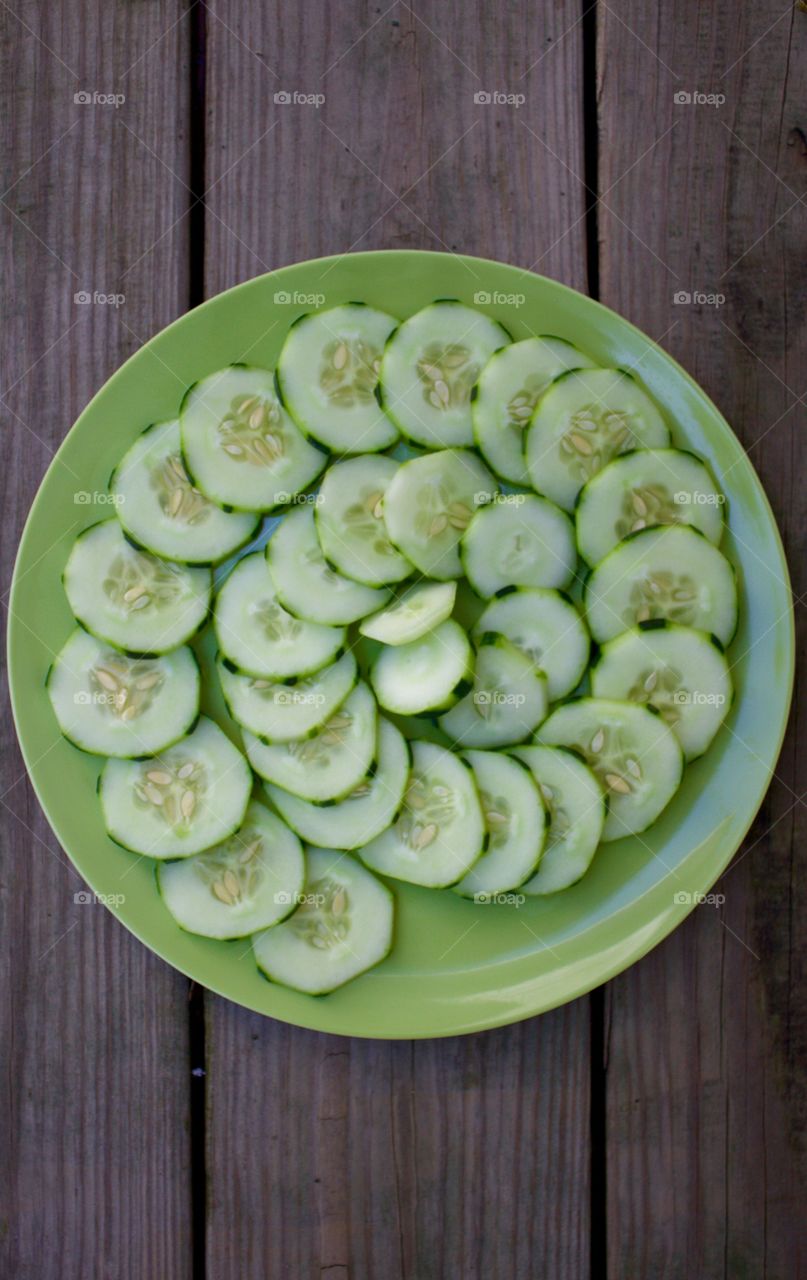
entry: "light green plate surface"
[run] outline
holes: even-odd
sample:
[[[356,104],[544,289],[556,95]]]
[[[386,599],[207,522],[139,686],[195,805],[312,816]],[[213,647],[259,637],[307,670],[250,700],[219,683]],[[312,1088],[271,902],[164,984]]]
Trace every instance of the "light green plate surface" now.
[[[714,405],[670,357],[618,315],[555,282],[494,262],[445,254],[391,251],[350,255],[294,265],[236,287],[186,315],[148,343],[111,378],[79,418],[49,469],[32,509],[21,543],[12,590],[9,642],[13,707],[26,764],[50,824],[79,871],[98,894],[125,894],[117,915],[150,948],[197,982],[243,1005],[291,1023],[345,1035],[411,1038],[469,1032],[515,1021],[569,1001],[623,970],[667,935],[692,910],[692,895],[707,891],[736,851],[764,797],[780,750],[791,696],[794,644],[788,573],[776,525],[762,487],[739,443]],[[187,385],[231,361],[273,366],[290,322],[305,309],[359,299],[403,317],[437,297],[456,297],[473,306],[479,306],[508,327],[515,339],[548,332],[571,340],[603,364],[635,367],[671,419],[676,443],[708,458],[729,501],[728,553],[738,568],[742,593],[741,627],[730,651],[738,693],[729,719],[708,754],[688,768],[682,788],[662,817],[645,835],[605,846],[581,884],[555,897],[513,906],[476,906],[452,894],[394,885],[399,912],[394,952],[380,967],[327,997],[311,998],[270,984],[260,977],[245,943],[217,943],[180,932],[158,898],[152,864],[118,848],[104,834],[94,789],[100,764],[60,739],[43,685],[48,667],[73,625],[59,579],[76,533],[113,511],[101,502],[76,502],[76,493],[104,493],[112,467],[146,424],[175,416]],[[500,295],[520,295],[515,306]]]

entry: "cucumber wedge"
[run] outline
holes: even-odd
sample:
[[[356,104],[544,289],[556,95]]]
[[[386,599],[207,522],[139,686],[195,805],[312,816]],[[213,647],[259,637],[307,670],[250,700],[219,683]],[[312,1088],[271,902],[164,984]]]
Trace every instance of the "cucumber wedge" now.
[[[274,925],[294,911],[303,891],[305,872],[302,848],[296,835],[263,805],[251,801],[247,809],[243,826],[225,842],[203,853],[178,861],[159,864],[157,868],[158,887],[165,906],[183,930],[203,936],[223,940],[245,937]]]
[[[77,628],[63,646],[49,673],[47,681],[48,694],[61,731],[69,741],[86,752],[112,757],[144,757],[164,750],[189,732],[199,714],[200,672],[193,650],[184,646],[161,658],[130,658]]]
[[[483,851],[487,839],[481,805],[471,769],[457,756],[429,741],[412,742],[413,763],[402,807],[394,824],[357,852],[365,864],[382,874],[423,886],[444,887],[457,883],[469,870]]]
[[[539,744],[569,748],[581,755],[606,790],[608,798],[608,813],[603,827],[602,840],[607,841],[642,832],[654,822],[678,789],[683,774],[684,756],[676,736],[659,715],[636,703],[594,698],[580,698],[557,708],[539,729],[536,740]]]
[[[526,460],[531,483],[535,489],[569,511],[573,510],[579,489],[617,455],[638,448],[668,446],[669,429],[657,406],[633,376],[621,369],[596,369],[569,372],[560,376],[538,401],[527,435]]]
[[[544,849],[547,823],[546,811],[539,792],[529,772],[519,761],[501,753],[481,751],[465,752],[465,758],[472,768],[480,796],[488,837],[487,849],[466,875],[455,887],[455,892],[483,903],[519,887],[535,870]]]
[[[614,548],[593,571],[586,583],[584,598],[587,619],[592,636],[601,643],[640,623],[657,620],[666,620],[711,633],[726,647],[733,637],[737,625],[738,609],[736,579],[733,567],[723,554],[697,530],[687,526],[671,526],[645,530],[634,534]]]
[[[245,748],[252,768],[264,779],[304,799],[318,803],[345,798],[362,782],[374,761],[377,738],[377,712],[375,700],[365,684],[359,683],[340,708],[317,733],[304,739],[278,744],[268,744],[244,731]]]
[[[209,569],[188,567],[161,559],[135,547],[127,540],[116,518],[95,525],[81,533],[74,544],[63,573],[63,584],[71,610],[79,623],[102,642],[131,653],[157,655],[166,653],[184,643],[196,633],[207,619],[212,581]]]
[[[400,807],[407,784],[411,760],[408,744],[398,729],[388,720],[379,717],[376,769],[363,779],[345,799],[333,803],[315,804],[301,799],[271,784],[265,784],[268,796],[289,826],[309,843],[321,845],[326,839],[334,849],[356,849],[367,843],[391,824]]]
[[[306,852],[307,874],[302,903],[289,920],[253,937],[253,950],[258,967],[269,980],[308,994],[321,995],[334,990],[380,963],[391,950],[393,936],[394,900],[390,890],[347,854],[328,849],[309,848]]]
[[[604,645],[592,672],[592,692],[597,697],[635,701],[656,709],[676,735],[688,761],[704,753],[711,743],[731,705],[733,690],[729,667],[721,647],[713,637],[703,632],[666,622],[645,624],[636,630],[627,631]]]
[[[301,431],[336,453],[365,453],[390,447],[398,438],[398,431],[381,409],[375,395],[382,354],[386,341],[399,322],[390,316],[361,303],[348,303],[299,318],[290,328],[278,360],[277,379],[284,405]]]
[[[388,341],[382,361],[379,387],[382,406],[403,434],[413,442],[433,448],[472,444],[471,393],[481,371],[494,351],[510,343],[510,336],[499,324],[455,300],[440,300],[418,312],[401,324]]]
[[[241,672],[271,680],[281,680],[315,673],[334,660],[345,642],[345,629],[300,620],[285,610],[278,599],[272,577],[262,552],[254,552],[239,561],[219,591],[214,608],[214,627],[221,655]]]
[[[153,758],[140,761],[108,759],[99,779],[99,796],[108,835],[121,846],[156,859],[182,858],[200,852],[226,839],[242,826],[252,786],[252,776],[243,755],[213,721],[203,716],[192,733]]]
[[[607,810],[606,794],[602,785],[588,766],[574,753],[563,748],[533,745],[514,749],[513,753],[530,771],[538,787],[549,814],[549,824],[544,852],[535,875],[520,887],[525,894],[542,896],[568,888],[583,876],[591,864],[602,836]]]
[[[291,500],[317,477],[327,462],[327,453],[308,443],[279,402],[275,389],[273,372],[243,365],[234,365],[207,376],[188,390],[179,411],[184,465],[195,486],[213,502],[241,510],[268,511]]]
[[[324,558],[317,535],[313,511],[309,506],[298,506],[294,511],[286,515],[267,543],[266,558],[278,598],[285,609],[299,618],[322,624],[348,624],[384,606],[391,596],[389,589],[380,589],[363,585],[343,576],[331,567]]]
[[[524,484],[528,478],[524,452],[525,433],[538,400],[553,380],[567,370],[594,367],[593,361],[570,343],[557,337],[546,336],[530,338],[513,343],[492,355],[480,374],[472,402],[472,420],[476,443],[488,464],[499,477],[514,484]]]
[[[118,517],[128,537],[149,551],[174,561],[192,564],[215,564],[225,559],[254,536],[260,519],[255,513],[227,512],[204,496],[191,482],[182,460],[179,420],[153,424],[141,434],[115,469],[110,481],[110,492],[115,501]]]

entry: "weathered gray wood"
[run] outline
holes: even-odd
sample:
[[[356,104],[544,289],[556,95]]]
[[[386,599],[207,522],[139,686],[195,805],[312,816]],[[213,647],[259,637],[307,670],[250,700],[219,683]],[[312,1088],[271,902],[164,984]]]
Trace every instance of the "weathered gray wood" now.
[[[447,248],[517,262],[585,287],[583,191],[552,154],[583,168],[580,6],[564,2],[536,15],[527,6],[450,3],[391,8],[353,4],[323,7],[313,1],[245,4],[217,3],[208,20],[206,290],[209,295],[263,270],[330,252],[381,247]],[[208,999],[208,1269],[219,1280],[273,1280],[288,1275],[431,1280],[511,1280],[541,1275],[573,1280],[589,1272],[588,1001],[583,1001],[531,1023],[478,1036],[433,1043],[393,1044],[347,1041],[300,1031],[258,1018],[213,997]],[[523,107],[479,107],[475,91],[525,93]],[[321,108],[274,105],[279,90],[326,94]]]
[[[45,824],[26,779],[6,705],[2,722],[2,913],[0,957],[3,1158],[0,1162],[0,1273],[15,1280],[76,1280],[190,1276],[187,983],[128,934],[103,906],[74,903],[81,882]],[[17,536],[52,452],[92,393],[140,342],[181,312],[187,297],[187,242],[183,224],[159,240],[187,205],[186,194],[156,157],[181,173],[186,169],[187,69],[184,24],[171,28],[180,11],[169,0],[118,6],[63,1],[52,6],[20,3],[2,8],[3,38],[3,226],[2,433],[3,585],[7,586]],[[72,95],[80,91],[125,94],[124,106],[76,104]],[[125,305],[75,305],[75,292],[125,293]]]
[[[664,343],[712,394],[747,447],[775,509],[789,552],[797,596],[805,592],[804,406],[805,328],[805,212],[796,199],[805,192],[804,98],[807,18],[796,5],[706,6],[679,0],[672,6],[647,6],[636,0],[611,0],[599,10],[601,297]],[[727,896],[722,913],[704,905],[656,951],[609,986],[607,1008],[608,1274],[614,1278],[773,1277],[804,1275],[798,1244],[804,1213],[805,1024],[799,995],[804,949],[805,809],[805,756],[796,749],[797,710],[773,785],[746,846],[716,889]],[[722,308],[674,306],[675,290],[726,294]],[[726,95],[723,106],[675,105],[675,91]],[[804,606],[798,605],[797,621],[804,653]]]

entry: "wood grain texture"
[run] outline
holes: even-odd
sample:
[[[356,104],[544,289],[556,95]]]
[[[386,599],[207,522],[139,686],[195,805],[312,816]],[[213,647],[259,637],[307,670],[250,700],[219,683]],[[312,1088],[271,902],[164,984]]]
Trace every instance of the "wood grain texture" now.
[[[105,908],[73,901],[82,885],[39,812],[17,750],[6,703],[2,720],[3,767],[0,858],[0,959],[3,1158],[0,1167],[0,1274],[13,1280],[180,1279],[190,1276],[187,1018],[187,983],[120,927]],[[187,295],[187,249],[182,227],[159,239],[188,204],[183,188],[162,164],[184,171],[187,73],[182,26],[170,29],[179,12],[173,4],[151,1],[136,5],[71,4],[3,6],[3,206],[2,434],[3,584],[6,589],[21,525],[53,452],[87,400],[129,353],[183,309]],[[123,306],[73,302],[79,291],[126,294]],[[122,106],[73,102],[81,92],[126,95]]]
[[[599,7],[600,191],[599,223],[601,296],[669,349],[719,403],[761,475],[784,536],[797,597],[805,593],[805,378],[807,281],[803,267],[807,247],[805,114],[807,13],[769,1],[751,9],[678,2],[670,8],[612,0]],[[804,697],[798,686],[791,728],[770,792],[743,850],[715,889],[727,898],[721,911],[703,905],[655,952],[609,985],[607,1000],[608,1275],[614,1277],[782,1280],[805,1274],[803,1247],[807,1029],[803,1006],[805,835]],[[677,290],[726,295],[721,307],[675,305]],[[681,92],[724,95],[719,106],[674,102]],[[805,605],[796,606],[800,657],[805,651]]]
[[[331,252],[372,248],[455,249],[533,266],[581,288],[586,282],[583,185],[558,158],[579,174],[583,165],[580,10],[566,2],[535,13],[515,3],[497,10],[483,3],[380,7],[357,4],[226,4],[216,0],[207,20],[206,291],[210,295],[260,271]],[[587,1000],[520,1026],[462,1039],[404,1044],[342,1040],[281,1026],[211,997],[208,1001],[208,1273],[218,1280],[266,1280],[322,1274],[332,1280],[516,1280],[536,1276],[578,1280],[589,1268],[589,1009]],[[475,92],[524,93],[519,108],[474,103]],[[326,95],[320,108],[273,102],[281,92]]]

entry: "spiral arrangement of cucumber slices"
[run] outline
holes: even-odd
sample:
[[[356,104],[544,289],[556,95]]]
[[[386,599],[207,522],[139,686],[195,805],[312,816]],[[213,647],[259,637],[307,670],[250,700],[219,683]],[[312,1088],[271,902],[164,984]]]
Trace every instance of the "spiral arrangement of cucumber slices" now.
[[[64,590],[78,626],[53,661],[46,685],[61,733],[79,749],[106,758],[97,784],[110,839],[153,862],[162,904],[182,929],[216,940],[250,937],[257,966],[268,979],[315,995],[331,991],[382,961],[393,947],[394,895],[380,877],[455,893],[476,904],[547,897],[578,882],[603,844],[647,830],[674,796],[687,763],[707,751],[733,699],[727,650],[738,621],[734,568],[720,549],[725,501],[706,462],[674,444],[672,424],[632,372],[602,367],[564,338],[546,335],[513,342],[501,324],[456,300],[441,300],[402,321],[356,301],[302,317],[290,327],[275,371],[238,365],[210,373],[187,391],[176,419],[147,427],[126,452],[109,481],[117,515],[81,532],[64,567]],[[229,715],[224,728],[199,712],[205,678],[216,682]],[[215,637],[216,662],[201,665],[194,650],[203,629]]]

